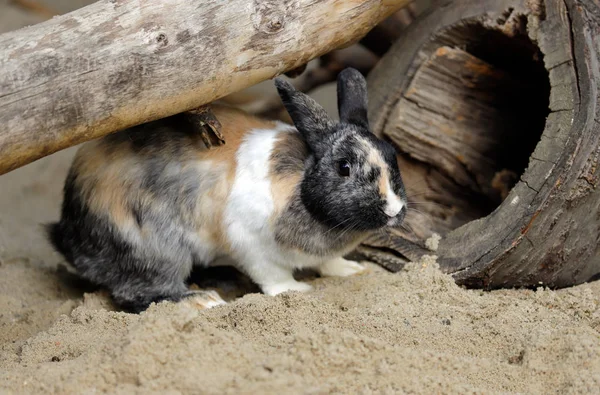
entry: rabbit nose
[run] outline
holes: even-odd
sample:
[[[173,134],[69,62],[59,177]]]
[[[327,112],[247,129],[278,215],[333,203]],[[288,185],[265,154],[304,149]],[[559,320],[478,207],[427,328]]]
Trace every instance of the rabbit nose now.
[[[386,215],[392,218],[397,216],[400,212],[404,206],[404,204],[400,198],[393,193],[389,193],[386,200],[386,203],[383,210]]]

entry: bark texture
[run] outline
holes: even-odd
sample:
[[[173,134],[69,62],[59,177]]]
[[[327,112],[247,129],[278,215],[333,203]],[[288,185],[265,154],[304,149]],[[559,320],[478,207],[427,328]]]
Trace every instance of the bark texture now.
[[[380,21],[407,4],[409,0],[220,0],[193,1],[137,0],[102,0],[87,7],[34,26],[0,35],[0,174],[67,147],[128,127],[193,109],[226,95],[305,64],[311,59],[358,40]]]
[[[416,21],[396,43],[370,75],[370,116],[375,132],[392,140],[400,151],[399,157],[409,190],[420,202],[415,205],[421,212],[407,220],[414,232],[397,230],[375,237],[365,244],[366,254],[384,250],[389,258],[384,266],[397,271],[406,259],[424,254],[423,240],[436,230],[444,235],[437,252],[442,269],[452,274],[459,283],[474,287],[490,288],[547,285],[553,287],[569,286],[596,278],[600,272],[600,139],[599,66],[600,8],[593,1],[557,0],[476,0],[451,2]]]

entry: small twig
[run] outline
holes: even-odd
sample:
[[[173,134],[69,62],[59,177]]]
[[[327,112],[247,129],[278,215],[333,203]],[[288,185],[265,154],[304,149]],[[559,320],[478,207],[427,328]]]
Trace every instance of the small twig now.
[[[209,104],[193,110],[191,110],[182,114],[188,123],[193,129],[195,132],[199,133],[203,141],[208,149],[211,149],[216,146],[220,146],[225,144],[225,139],[222,133],[222,126],[212,111]]]
[[[40,3],[34,0],[10,0],[10,2],[19,7],[27,11],[29,11],[39,15],[47,19],[51,18],[59,13],[43,4]]]
[[[303,64],[305,65],[300,66],[285,73],[286,76],[290,78],[295,78],[300,75],[306,70],[307,66],[307,64]]]

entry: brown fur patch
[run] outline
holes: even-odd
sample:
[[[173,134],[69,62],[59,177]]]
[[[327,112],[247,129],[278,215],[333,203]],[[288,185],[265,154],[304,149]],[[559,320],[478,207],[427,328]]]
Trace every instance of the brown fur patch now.
[[[386,197],[389,192],[389,181],[387,173],[387,169],[386,167],[382,167],[378,185],[380,194],[381,196]]]
[[[368,154],[367,159],[368,163],[373,167],[380,169],[380,174],[378,182],[378,187],[380,195],[385,198],[389,192],[390,183],[389,174],[389,170],[387,164],[381,156],[381,155],[370,143],[363,139],[362,141],[364,148]]]
[[[273,179],[271,186],[275,209],[275,215],[281,213],[288,205],[297,189],[302,178],[302,174],[298,174],[296,175],[291,175],[286,178],[277,177]]]
[[[222,250],[229,251],[230,246],[226,236],[223,220],[227,200],[232,187],[235,172],[233,166],[229,166],[224,170],[226,171],[217,183],[216,183],[200,197],[196,212],[196,217],[200,220],[196,221],[203,226],[199,230],[200,235],[204,232],[211,242]]]
[[[77,175],[76,183],[88,208],[93,212],[100,215],[108,215],[118,228],[124,230],[137,228],[137,221],[131,209],[133,200],[142,201],[141,207],[155,207],[160,203],[152,193],[139,187],[147,175],[149,159],[162,158],[166,161],[175,161],[181,163],[182,171],[192,166],[199,166],[198,172],[199,177],[215,177],[216,181],[200,192],[193,212],[182,208],[183,214],[198,225],[198,233],[201,238],[228,250],[222,221],[228,196],[235,178],[236,166],[236,154],[247,133],[254,129],[271,129],[277,127],[274,122],[262,120],[235,109],[224,106],[216,105],[211,108],[221,125],[227,144],[208,150],[199,139],[192,135],[175,139],[164,138],[158,143],[149,142],[141,149],[134,149],[136,143],[128,137],[128,131],[86,143],[79,149],[73,164],[73,171]],[[169,132],[168,128],[176,128],[180,126],[176,121],[171,122],[168,117],[165,121],[165,133]],[[140,138],[139,132],[134,138]],[[144,230],[140,234],[143,238]]]
[[[73,168],[78,177],[76,183],[84,200],[91,211],[97,214],[108,214],[117,226],[121,228],[127,228],[133,226],[135,221],[131,213],[126,210],[126,198],[124,194],[127,190],[128,178],[124,177],[123,168],[126,162],[131,161],[130,150],[122,145],[112,147],[105,144],[102,139],[84,144],[78,152],[74,161]]]
[[[278,137],[273,148],[270,159],[270,163],[269,176],[271,180],[271,189],[275,207],[274,213],[272,219],[276,218],[289,204],[291,200],[294,196],[302,179],[304,170],[304,162],[308,154],[306,146],[298,133],[291,132],[287,133],[281,133]]]

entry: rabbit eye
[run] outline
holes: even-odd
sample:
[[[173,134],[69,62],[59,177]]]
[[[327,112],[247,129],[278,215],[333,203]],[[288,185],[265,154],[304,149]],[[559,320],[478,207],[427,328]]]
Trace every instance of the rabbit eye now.
[[[338,162],[338,174],[343,177],[348,177],[350,174],[350,164],[347,160],[343,159]]]

